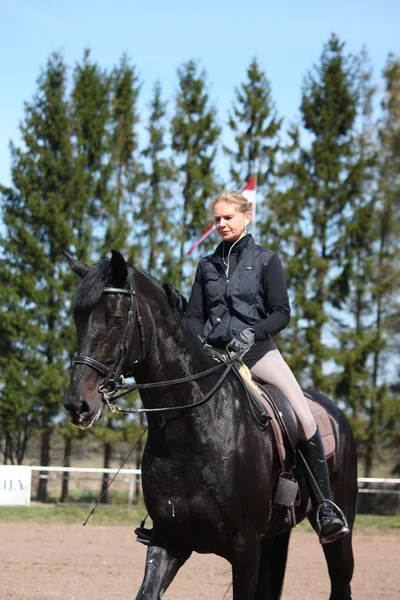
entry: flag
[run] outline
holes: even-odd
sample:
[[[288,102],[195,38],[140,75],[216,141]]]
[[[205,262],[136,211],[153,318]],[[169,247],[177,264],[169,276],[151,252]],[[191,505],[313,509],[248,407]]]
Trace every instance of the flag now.
[[[246,184],[241,190],[242,195],[248,200],[252,214],[252,218],[254,222],[255,209],[256,205],[256,199],[257,179],[257,175],[252,175]]]
[[[195,249],[197,249],[200,244],[214,231],[216,227],[214,221],[212,224],[206,227],[203,231],[201,235],[186,253],[186,255],[190,255]]]
[[[252,213],[253,227],[255,223],[256,197],[257,181],[257,174],[251,176],[247,183],[245,185],[240,191],[244,197],[248,200]],[[216,228],[215,223],[212,223],[205,228],[201,234],[201,235],[186,253],[186,256],[190,255]]]

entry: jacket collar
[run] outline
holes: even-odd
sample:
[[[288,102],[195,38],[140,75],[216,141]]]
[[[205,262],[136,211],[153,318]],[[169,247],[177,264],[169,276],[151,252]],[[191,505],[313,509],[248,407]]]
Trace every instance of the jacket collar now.
[[[247,234],[244,238],[241,239],[238,245],[238,261],[240,260],[243,254],[251,249],[255,246],[254,240],[251,234]],[[210,261],[216,264],[222,264],[223,250],[224,242],[221,242],[217,247],[213,254],[210,256]],[[227,250],[225,250],[225,255],[227,254]]]

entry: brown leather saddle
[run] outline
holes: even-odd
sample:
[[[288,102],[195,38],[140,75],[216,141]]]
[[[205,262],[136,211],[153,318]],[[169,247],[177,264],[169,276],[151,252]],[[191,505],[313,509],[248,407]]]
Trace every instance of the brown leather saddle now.
[[[284,467],[286,457],[285,430],[284,419],[279,407],[275,401],[273,393],[271,390],[274,386],[264,385],[261,381],[257,381],[251,374],[249,369],[242,363],[238,363],[235,368],[247,389],[250,402],[252,403],[253,413],[260,425],[270,425],[274,434],[282,467]],[[334,456],[336,444],[331,420],[327,410],[315,401],[309,393],[303,391],[305,397],[307,401],[321,435],[327,459]]]

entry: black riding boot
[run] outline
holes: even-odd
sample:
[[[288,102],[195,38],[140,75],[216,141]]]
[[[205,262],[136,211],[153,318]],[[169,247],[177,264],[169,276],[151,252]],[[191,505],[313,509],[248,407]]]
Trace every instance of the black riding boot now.
[[[310,482],[310,476],[305,469],[308,484],[313,505],[317,507],[317,523],[319,538],[321,544],[327,544],[333,542],[349,533],[349,528],[345,517],[341,510],[333,502],[326,459],[323,444],[318,428],[316,432],[310,439],[300,443],[299,448],[318,486],[320,492],[313,490],[313,486]]]

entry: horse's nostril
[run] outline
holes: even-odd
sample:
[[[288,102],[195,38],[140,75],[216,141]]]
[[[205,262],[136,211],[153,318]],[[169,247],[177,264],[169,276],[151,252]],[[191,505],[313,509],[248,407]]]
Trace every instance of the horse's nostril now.
[[[82,401],[81,401],[79,409],[79,414],[83,414],[89,412],[89,403],[88,405],[87,401],[84,400]]]
[[[80,415],[88,413],[90,411],[90,407],[88,403],[85,399],[81,399],[77,398],[66,393],[63,398],[63,405],[66,410],[76,415]]]

